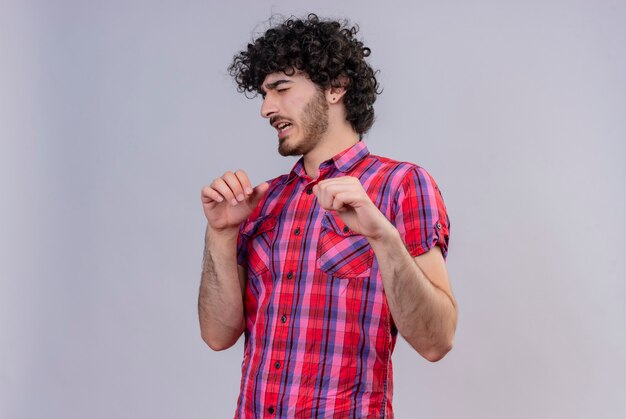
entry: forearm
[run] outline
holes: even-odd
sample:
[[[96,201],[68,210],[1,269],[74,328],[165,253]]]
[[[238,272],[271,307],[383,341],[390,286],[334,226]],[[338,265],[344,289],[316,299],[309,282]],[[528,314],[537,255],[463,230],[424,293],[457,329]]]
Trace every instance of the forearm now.
[[[219,233],[207,228],[205,243],[204,257],[198,304],[200,327],[203,340],[214,350],[226,349],[235,343],[245,328],[244,318],[243,295],[245,284],[241,282],[238,273],[236,254],[237,235],[236,230],[225,233]]]
[[[381,274],[388,304],[395,323],[400,333],[411,345],[418,352],[427,359],[431,361],[436,361],[440,359],[451,349],[456,326],[457,314],[456,303],[451,293],[436,286],[424,273],[414,258],[410,255],[403,242],[398,231],[394,228],[390,228],[386,234],[377,239],[369,239],[376,256]]]

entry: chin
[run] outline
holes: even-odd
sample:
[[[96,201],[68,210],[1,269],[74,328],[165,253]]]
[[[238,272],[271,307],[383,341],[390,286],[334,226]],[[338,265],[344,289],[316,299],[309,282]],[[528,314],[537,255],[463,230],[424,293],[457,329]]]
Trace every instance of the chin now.
[[[298,156],[303,154],[304,153],[300,153],[297,149],[293,149],[282,147],[279,146],[278,151],[280,155],[285,157],[288,156]]]
[[[307,137],[289,140],[294,137],[287,137],[279,141],[278,149],[279,153],[283,156],[298,156],[305,155],[313,150],[319,143],[321,139],[320,137],[312,137],[314,138]]]
[[[303,154],[297,144],[295,146],[291,146],[291,145],[287,143],[289,139],[288,137],[279,141],[278,150],[279,154],[283,156],[290,156],[299,155]]]

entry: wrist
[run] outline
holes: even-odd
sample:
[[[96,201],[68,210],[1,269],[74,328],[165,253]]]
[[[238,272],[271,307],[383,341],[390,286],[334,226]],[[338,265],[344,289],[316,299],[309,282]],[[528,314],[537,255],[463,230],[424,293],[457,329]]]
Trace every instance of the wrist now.
[[[239,226],[223,228],[219,229],[214,228],[207,222],[206,235],[207,242],[210,239],[214,239],[220,241],[232,241],[232,240],[236,241],[238,236],[239,230]]]
[[[388,246],[388,245],[398,241],[402,242],[399,231],[387,220],[386,225],[378,230],[373,236],[367,237],[369,242],[372,247],[381,246]]]

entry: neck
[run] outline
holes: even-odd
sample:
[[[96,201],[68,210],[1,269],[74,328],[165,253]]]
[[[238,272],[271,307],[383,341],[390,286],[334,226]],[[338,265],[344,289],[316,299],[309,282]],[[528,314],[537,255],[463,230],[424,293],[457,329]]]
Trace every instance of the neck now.
[[[304,160],[304,167],[307,175],[313,179],[317,178],[319,174],[319,167],[321,163],[331,158],[342,151],[356,144],[359,140],[359,136],[352,128],[349,122],[345,120],[345,117],[338,121],[333,121],[332,115],[329,120],[328,130],[315,148],[303,156]]]

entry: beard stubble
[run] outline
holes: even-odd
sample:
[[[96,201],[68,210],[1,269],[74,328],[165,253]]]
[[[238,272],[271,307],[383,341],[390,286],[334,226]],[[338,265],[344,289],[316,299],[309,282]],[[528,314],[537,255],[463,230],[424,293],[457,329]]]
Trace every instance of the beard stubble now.
[[[299,143],[288,145],[289,136],[278,144],[278,152],[283,156],[293,156],[304,155],[315,148],[328,128],[328,112],[329,108],[323,92],[318,90],[315,95],[305,106],[303,110],[300,124],[302,129],[303,138]]]

